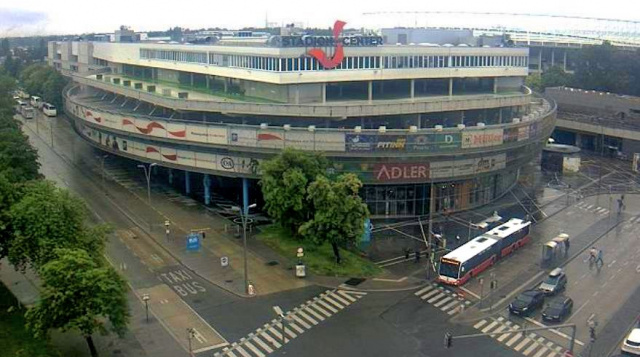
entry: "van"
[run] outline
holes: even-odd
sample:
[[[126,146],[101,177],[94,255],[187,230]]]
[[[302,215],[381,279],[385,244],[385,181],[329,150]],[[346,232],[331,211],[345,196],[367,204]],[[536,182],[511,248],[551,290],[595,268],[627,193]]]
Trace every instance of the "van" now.
[[[41,98],[37,96],[32,96],[30,102],[31,106],[38,109],[42,107],[43,102]]]
[[[20,114],[25,118],[23,119],[33,119],[35,116],[35,109],[29,106],[25,106],[27,105],[19,107],[21,108]]]
[[[566,288],[567,281],[567,277],[562,268],[556,268],[550,272],[548,276],[542,283],[539,288],[543,292],[548,295],[553,295]]]
[[[43,114],[49,117],[53,117],[57,116],[57,110],[55,106],[51,104],[47,103],[43,103],[42,108]]]

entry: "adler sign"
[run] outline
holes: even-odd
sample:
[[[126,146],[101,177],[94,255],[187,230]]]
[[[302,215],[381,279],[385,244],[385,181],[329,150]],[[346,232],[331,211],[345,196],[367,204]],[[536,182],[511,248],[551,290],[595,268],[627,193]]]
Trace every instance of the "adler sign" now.
[[[415,164],[379,164],[374,167],[374,176],[376,181],[389,182],[410,182],[423,181],[429,179],[429,167],[428,163],[417,163]]]

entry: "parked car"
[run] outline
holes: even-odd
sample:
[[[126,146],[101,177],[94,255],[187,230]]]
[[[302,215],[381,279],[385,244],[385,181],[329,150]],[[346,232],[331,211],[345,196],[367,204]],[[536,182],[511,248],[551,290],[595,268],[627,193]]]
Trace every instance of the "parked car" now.
[[[548,321],[560,322],[570,315],[574,304],[572,299],[568,297],[563,297],[555,299],[545,306],[542,315],[543,320]]]
[[[543,291],[537,290],[529,290],[524,292],[517,296],[515,300],[509,305],[509,309],[510,313],[517,315],[529,315],[533,311],[543,306],[545,295]]]
[[[562,268],[556,268],[550,272],[546,279],[541,284],[538,289],[542,291],[548,295],[553,295],[566,288],[567,280],[566,274],[564,272]]]
[[[51,104],[47,103],[43,103],[42,108],[44,115],[45,115],[49,117],[53,117],[57,116],[57,110],[55,106]]]
[[[624,341],[621,348],[622,352],[635,355],[640,355],[640,322],[631,332]]]

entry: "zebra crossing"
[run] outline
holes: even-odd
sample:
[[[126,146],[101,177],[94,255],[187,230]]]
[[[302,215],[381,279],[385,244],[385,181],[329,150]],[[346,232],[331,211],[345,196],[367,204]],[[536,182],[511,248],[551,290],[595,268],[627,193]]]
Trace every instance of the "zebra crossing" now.
[[[606,208],[602,207],[583,201],[582,201],[577,204],[574,206],[581,210],[587,212],[594,213],[600,215],[608,215],[610,211]]]
[[[497,333],[490,337],[518,352],[525,356],[538,357],[562,357],[567,349],[549,340],[534,333],[507,333],[506,332],[523,328],[517,324],[502,317],[496,318],[489,318],[478,321],[473,327],[483,333]]]
[[[623,230],[628,232],[634,230],[640,223],[640,216],[636,216],[631,218],[624,223]]]
[[[465,307],[471,304],[471,302],[459,296],[458,294],[435,283],[430,283],[430,284],[414,293],[415,296],[441,310],[449,315],[453,315],[463,311]]]
[[[343,309],[356,302],[368,293],[363,292],[337,289],[335,290],[328,290],[288,312],[284,316],[284,329],[281,320],[275,319],[264,325],[240,340],[214,354],[215,357],[263,357],[273,352],[303,333],[326,320]]]

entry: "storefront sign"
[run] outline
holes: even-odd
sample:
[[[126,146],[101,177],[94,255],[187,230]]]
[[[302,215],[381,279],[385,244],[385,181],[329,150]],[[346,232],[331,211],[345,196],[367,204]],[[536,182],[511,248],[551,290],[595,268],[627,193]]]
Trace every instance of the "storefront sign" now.
[[[374,177],[376,181],[383,182],[402,182],[423,181],[429,179],[429,167],[428,163],[411,163],[409,164],[378,164],[374,166]]]

